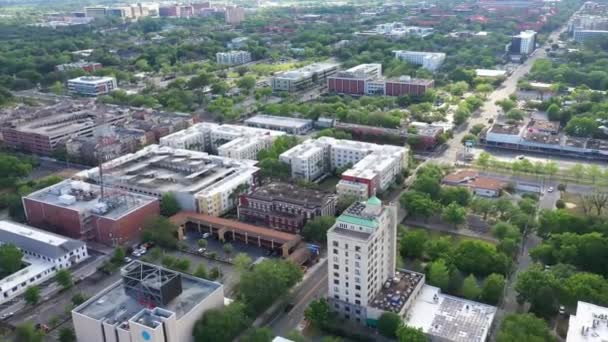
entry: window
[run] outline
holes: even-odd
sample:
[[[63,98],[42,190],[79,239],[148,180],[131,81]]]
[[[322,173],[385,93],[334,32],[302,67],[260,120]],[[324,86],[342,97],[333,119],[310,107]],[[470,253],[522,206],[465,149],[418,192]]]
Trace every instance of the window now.
[[[359,277],[355,277],[355,283],[359,284],[360,282],[360,278]]]
[[[339,269],[339,265],[334,264],[333,266],[335,270],[338,270]]]
[[[360,252],[361,251],[361,247],[360,246],[356,246],[355,249],[356,252]]]
[[[350,312],[350,307],[346,306],[348,307],[345,307],[345,311]]]
[[[360,285],[356,285],[355,288],[357,290],[361,290],[361,286]]]
[[[335,294],[337,295],[334,295],[334,298],[338,300],[339,300],[339,295]]]
[[[337,241],[333,241],[333,245],[334,247],[338,247],[339,243]]]
[[[334,276],[337,277],[339,277],[339,273],[338,272],[334,272]]]
[[[333,249],[333,254],[338,254],[339,253],[338,249],[333,248],[335,249]]]
[[[339,280],[338,279],[334,279],[334,283],[335,285],[339,285]]]
[[[355,304],[360,305],[361,303],[361,301],[359,300],[355,300]],[[357,313],[359,313],[358,311]]]

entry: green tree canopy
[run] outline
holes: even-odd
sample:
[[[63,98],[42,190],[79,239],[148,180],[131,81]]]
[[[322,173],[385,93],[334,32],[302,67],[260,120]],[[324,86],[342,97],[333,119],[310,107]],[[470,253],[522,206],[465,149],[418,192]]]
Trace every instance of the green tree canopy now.
[[[527,314],[511,314],[506,316],[501,326],[497,336],[497,342],[520,342],[524,341],[529,342],[550,342],[555,341],[545,321],[529,313]]]
[[[450,277],[450,271],[447,266],[445,260],[439,259],[430,264],[427,275],[429,283],[440,288],[445,292],[448,288]]]
[[[4,244],[0,246],[0,267],[1,273],[5,276],[12,274],[22,268],[22,262],[23,254],[19,248],[12,244]]]
[[[397,332],[397,338],[399,342],[428,342],[429,340],[422,330],[407,326],[408,325],[402,325]]]
[[[402,320],[400,316],[394,313],[390,312],[385,312],[378,318],[377,328],[380,334],[388,338],[393,338],[397,337],[397,332],[399,328],[400,328],[402,324]]]
[[[428,234],[423,230],[408,230],[403,236],[400,240],[400,251],[403,256],[408,257],[418,258],[422,257],[425,249],[425,244],[428,239]]]
[[[169,192],[164,194],[161,199],[160,208],[160,214],[166,217],[170,217],[178,213],[181,209],[179,203],[175,197],[175,195]]]
[[[217,309],[213,309],[206,312],[200,320],[196,322],[193,332],[193,335],[196,342],[216,341],[219,342],[230,342],[240,334],[248,325],[250,320],[246,314],[244,304],[238,302],[234,302],[225,307]]]
[[[336,218],[332,216],[318,216],[306,223],[302,230],[302,236],[307,240],[316,242],[321,243],[325,243],[327,236],[327,231],[335,224]]]
[[[151,241],[164,248],[177,248],[177,226],[172,223],[168,218],[160,216],[156,216],[146,219],[143,225],[143,230],[141,235],[143,241]]]
[[[502,296],[505,284],[505,279],[503,275],[494,273],[488,276],[484,281],[481,296],[481,300],[492,305],[496,305]]]

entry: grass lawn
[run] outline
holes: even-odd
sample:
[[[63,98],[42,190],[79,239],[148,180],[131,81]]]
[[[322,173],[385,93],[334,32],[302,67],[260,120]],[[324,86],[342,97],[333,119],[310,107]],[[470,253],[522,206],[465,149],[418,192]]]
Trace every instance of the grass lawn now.
[[[430,240],[431,239],[437,239],[441,237],[446,236],[451,237],[454,242],[457,243],[467,240],[478,240],[487,242],[492,243],[490,242],[485,240],[479,239],[472,237],[460,235],[456,233],[451,234],[453,233],[439,231],[423,228],[416,228],[406,227],[406,230],[416,230],[425,231],[428,235]]]
[[[580,194],[571,193],[567,192],[563,192],[561,198],[565,203],[566,207],[565,209],[572,213],[584,215],[584,212],[582,208],[581,202],[581,198]]]

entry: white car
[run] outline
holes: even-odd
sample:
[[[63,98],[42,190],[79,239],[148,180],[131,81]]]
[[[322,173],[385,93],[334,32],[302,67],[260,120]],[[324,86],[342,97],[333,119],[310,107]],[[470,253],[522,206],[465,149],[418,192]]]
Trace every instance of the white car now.
[[[548,193],[552,193],[554,190],[554,188],[553,187],[549,187],[547,191]]]
[[[132,260],[130,257],[125,257],[124,260],[125,263],[129,263],[133,261]]]
[[[2,316],[0,316],[1,319],[4,320],[9,318],[13,316],[14,314],[13,312],[9,312],[9,313],[2,314]]]
[[[202,236],[203,239],[207,239],[210,235],[210,233],[204,233]]]

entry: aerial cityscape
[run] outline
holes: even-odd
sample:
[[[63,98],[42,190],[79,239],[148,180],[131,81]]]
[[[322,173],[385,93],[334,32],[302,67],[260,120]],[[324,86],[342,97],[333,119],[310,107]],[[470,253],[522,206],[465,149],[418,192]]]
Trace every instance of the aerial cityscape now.
[[[0,341],[31,342],[360,342],[608,342],[608,0],[203,0],[130,2],[122,0],[0,0]]]

